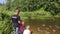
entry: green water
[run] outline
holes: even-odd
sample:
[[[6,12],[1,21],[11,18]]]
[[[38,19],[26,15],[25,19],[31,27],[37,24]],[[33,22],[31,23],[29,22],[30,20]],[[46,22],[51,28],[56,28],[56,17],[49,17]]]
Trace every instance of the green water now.
[[[46,31],[51,33],[50,34],[60,34],[60,28],[57,27],[55,26],[59,26],[60,27],[60,18],[55,18],[55,19],[31,19],[29,20],[27,19],[25,20],[25,25],[30,25],[32,27],[30,28],[33,33],[32,34],[47,34]],[[37,30],[38,28],[43,31],[42,32]],[[41,29],[40,28],[41,28]],[[55,32],[54,32],[55,31]]]

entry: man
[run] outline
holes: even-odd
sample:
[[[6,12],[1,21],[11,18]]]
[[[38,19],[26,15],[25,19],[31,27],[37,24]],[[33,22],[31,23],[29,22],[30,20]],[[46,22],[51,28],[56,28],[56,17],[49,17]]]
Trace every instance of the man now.
[[[17,9],[15,13],[12,17],[12,21],[14,26],[14,34],[18,34],[19,32],[19,28],[20,18],[19,14],[20,10]]]

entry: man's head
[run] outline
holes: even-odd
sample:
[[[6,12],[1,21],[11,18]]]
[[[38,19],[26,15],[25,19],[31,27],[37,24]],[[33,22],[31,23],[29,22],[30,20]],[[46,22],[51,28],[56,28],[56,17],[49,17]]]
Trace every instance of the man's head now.
[[[16,10],[15,14],[18,15],[20,11],[21,10],[17,9]]]

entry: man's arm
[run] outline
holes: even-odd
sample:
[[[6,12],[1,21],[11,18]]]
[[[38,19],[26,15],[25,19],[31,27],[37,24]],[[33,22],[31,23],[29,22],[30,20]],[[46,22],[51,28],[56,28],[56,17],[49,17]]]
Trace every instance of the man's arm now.
[[[20,23],[20,16],[18,16],[18,23]]]

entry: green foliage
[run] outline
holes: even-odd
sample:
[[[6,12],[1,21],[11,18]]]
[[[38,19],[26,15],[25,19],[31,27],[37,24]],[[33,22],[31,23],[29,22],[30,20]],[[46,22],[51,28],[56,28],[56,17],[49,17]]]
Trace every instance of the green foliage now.
[[[0,10],[0,29],[2,32],[2,34],[10,34],[11,32],[12,30],[13,32],[13,29],[11,21],[11,17],[6,11],[2,12]],[[6,13],[7,13],[7,14],[6,15]]]
[[[52,16],[50,12],[47,12],[42,9],[44,8],[41,8],[41,9],[37,11],[25,12],[20,12],[21,19],[25,20],[26,19],[36,19],[34,18],[38,19],[44,17],[51,17]]]
[[[59,5],[60,1],[58,0],[49,0],[45,2],[47,3],[43,6],[45,6],[45,10],[48,11],[50,11],[52,15],[55,15],[59,13],[60,11],[60,3]]]
[[[7,10],[16,10],[14,9],[18,8],[22,11],[34,11],[39,9],[43,7],[45,11],[49,11],[53,16],[59,13],[60,11],[60,0],[13,0],[15,1],[8,0],[7,4],[6,5]]]

